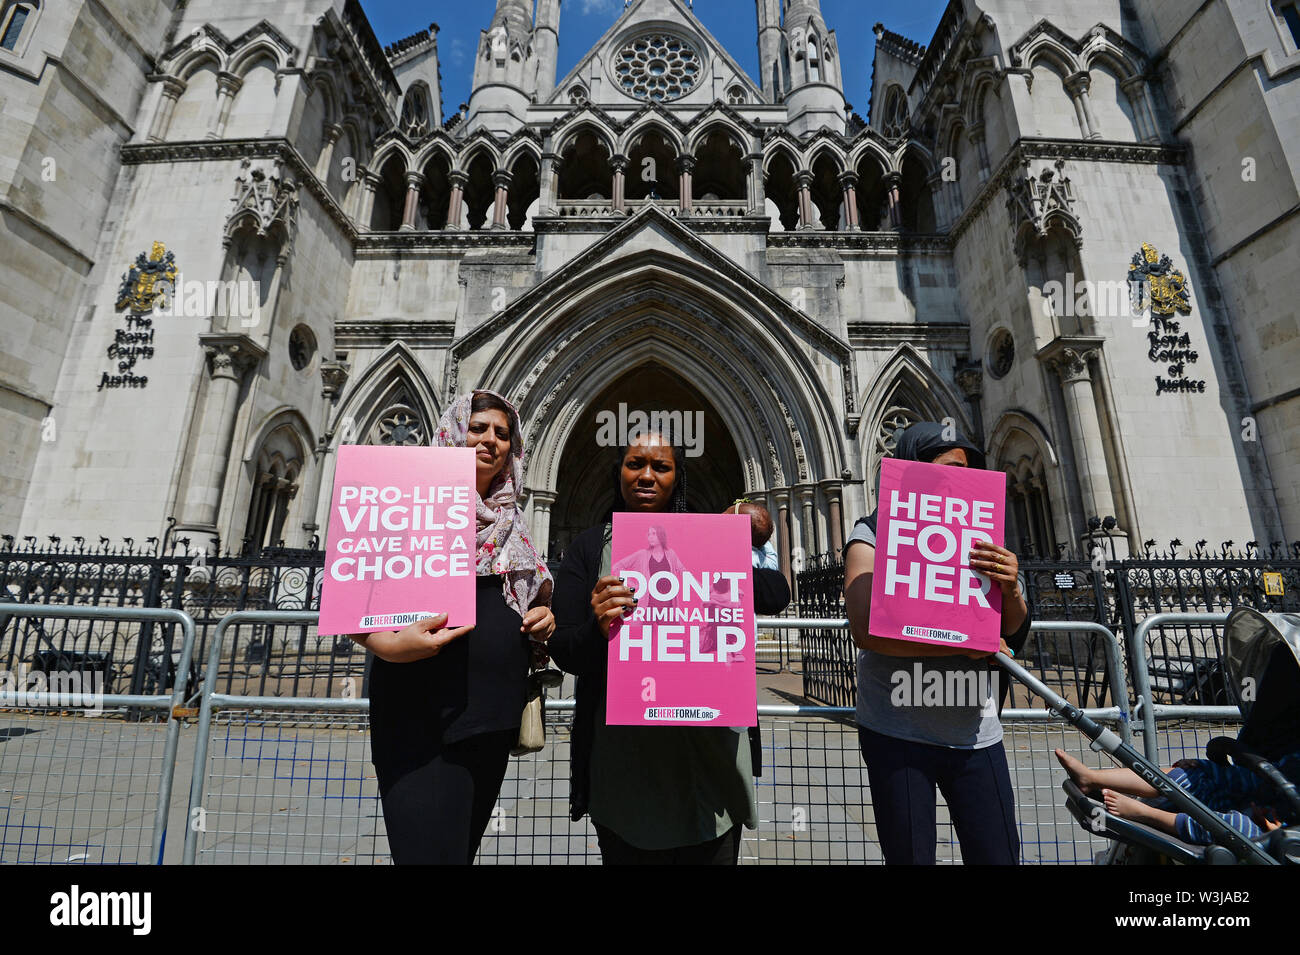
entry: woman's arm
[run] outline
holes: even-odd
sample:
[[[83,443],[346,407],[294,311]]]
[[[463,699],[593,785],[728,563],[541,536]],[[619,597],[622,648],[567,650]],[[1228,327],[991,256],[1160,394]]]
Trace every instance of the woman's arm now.
[[[945,647],[876,637],[868,633],[874,560],[874,547],[861,541],[851,541],[846,553],[844,590],[851,634],[855,645],[860,648],[895,657],[930,657],[963,655]]]
[[[598,576],[600,555],[599,545],[592,551],[589,540],[576,540],[569,549],[556,575],[552,603],[556,628],[547,645],[548,653],[560,668],[579,677],[599,674],[607,643],[596,621],[591,604],[591,592]]]

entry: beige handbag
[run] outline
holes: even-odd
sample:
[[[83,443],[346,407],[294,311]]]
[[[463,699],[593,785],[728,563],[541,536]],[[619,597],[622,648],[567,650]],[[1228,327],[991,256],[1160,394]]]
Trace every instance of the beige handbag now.
[[[545,688],[561,685],[563,675],[558,669],[549,668],[534,670],[530,673],[527,682],[527,699],[523,710],[520,730],[517,743],[511,751],[512,756],[521,756],[537,752],[543,749],[546,741],[544,717]]]

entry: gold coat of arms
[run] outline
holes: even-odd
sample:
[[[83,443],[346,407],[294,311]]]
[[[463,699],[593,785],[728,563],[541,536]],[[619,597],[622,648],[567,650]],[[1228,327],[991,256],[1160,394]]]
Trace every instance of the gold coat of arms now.
[[[1141,246],[1141,251],[1135,254],[1129,269],[1128,279],[1130,290],[1130,301],[1134,314],[1141,314],[1149,305],[1152,315],[1166,316],[1178,313],[1185,315],[1191,313],[1190,296],[1186,276],[1174,267],[1168,255],[1160,255],[1154,247],[1144,242]]]
[[[177,271],[173,253],[167,251],[163,243],[154,242],[150,254],[141,253],[134,264],[124,276],[115,308],[119,311],[126,309],[132,314],[148,314],[157,305],[166,305],[166,295],[174,290]]]

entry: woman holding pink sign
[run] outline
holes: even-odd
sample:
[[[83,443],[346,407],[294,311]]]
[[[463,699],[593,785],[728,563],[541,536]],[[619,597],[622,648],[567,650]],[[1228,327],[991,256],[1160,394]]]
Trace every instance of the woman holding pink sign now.
[[[967,864],[1018,864],[1019,844],[1011,783],[998,715],[1007,687],[997,690],[997,670],[988,660],[991,654],[881,638],[869,634],[877,513],[858,521],[845,547],[845,602],[858,658],[857,717],[861,749],[867,766],[878,838],[887,864],[934,864],[936,860],[936,788],[942,792]],[[969,566],[1001,587],[1003,649],[1015,655],[1027,641],[1031,620],[1019,588],[1017,556],[1007,548],[976,540],[968,559]],[[909,425],[898,437],[894,457],[948,466],[984,468],[984,454],[971,441],[932,421]],[[928,695],[898,693],[908,681],[917,682],[921,671],[937,675],[936,686],[976,690],[973,699],[943,699],[934,705]]]
[[[557,574],[555,607],[558,627],[549,649],[561,668],[576,675],[576,708],[571,743],[571,819],[591,815],[604,864],[700,864],[735,865],[738,860],[742,827],[755,828],[757,815],[753,752],[745,734],[727,727],[623,726],[606,724],[607,649],[612,622],[636,608],[639,601],[611,567],[611,525],[607,523],[586,530],[574,539]],[[621,451],[615,475],[614,511],[687,513],[684,453],[657,434],[646,434]],[[761,614],[780,612],[790,600],[789,586],[778,570],[754,569],[754,609]],[[641,553],[646,570],[672,560],[662,529]]]
[[[397,864],[471,864],[497,800],[512,748],[518,740],[530,661],[545,661],[544,645],[556,626],[549,606],[554,581],[528,535],[516,496],[523,481],[523,451],[518,413],[508,401],[492,392],[478,391],[456,398],[441,419],[435,446],[476,448],[477,512],[477,572],[476,625],[445,629],[446,613],[418,622],[399,632],[379,632],[351,637],[374,653],[369,686],[372,759],[377,776],[392,859]]]

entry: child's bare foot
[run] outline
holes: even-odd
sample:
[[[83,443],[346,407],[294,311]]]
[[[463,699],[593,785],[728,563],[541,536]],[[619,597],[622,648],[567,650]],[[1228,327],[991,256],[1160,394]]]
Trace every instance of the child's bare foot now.
[[[1155,826],[1161,826],[1171,814],[1148,805],[1135,798],[1122,794],[1111,789],[1102,789],[1102,798],[1108,812],[1118,817]]]
[[[1068,754],[1063,750],[1058,748],[1054,751],[1056,757],[1071,779],[1083,792],[1088,793],[1101,788],[1101,784],[1093,775],[1094,771],[1080,760]]]

